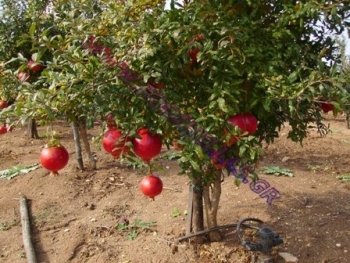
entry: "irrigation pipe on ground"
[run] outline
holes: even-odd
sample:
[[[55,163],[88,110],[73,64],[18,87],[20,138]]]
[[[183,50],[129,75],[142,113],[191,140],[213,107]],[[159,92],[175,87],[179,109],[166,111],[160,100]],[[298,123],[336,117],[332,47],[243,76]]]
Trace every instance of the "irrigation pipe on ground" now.
[[[37,261],[34,248],[31,239],[31,232],[29,215],[26,196],[22,195],[21,195],[19,201],[20,199],[20,212],[21,216],[22,234],[23,243],[26,255],[27,261],[29,263],[37,263]]]

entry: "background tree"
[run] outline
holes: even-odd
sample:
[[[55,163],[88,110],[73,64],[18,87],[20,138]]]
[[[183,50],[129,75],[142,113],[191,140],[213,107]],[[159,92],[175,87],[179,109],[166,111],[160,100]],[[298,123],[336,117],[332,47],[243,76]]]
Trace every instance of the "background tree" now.
[[[346,87],[345,85],[347,91],[350,92],[350,56],[346,54],[346,48],[347,42],[345,38],[344,37],[340,38],[340,37],[336,39],[336,40],[339,47],[340,61],[340,66],[339,64],[341,74],[346,81]],[[350,128],[350,104],[348,103],[344,105],[343,109],[346,115],[347,127]]]
[[[23,65],[23,61],[29,61],[34,53],[33,46],[28,42],[24,44],[20,44],[23,37],[29,33],[32,24],[46,22],[43,18],[44,12],[50,1],[25,0],[13,1],[3,0],[5,1],[1,1],[0,26],[0,33],[1,31],[0,41],[1,45],[0,50],[0,57],[2,77],[0,83],[0,96],[11,103],[15,100],[20,90],[20,82],[27,82],[37,77],[37,73],[29,79],[28,69],[26,65]],[[38,138],[39,136],[37,131],[35,119],[31,118],[28,121],[28,137],[33,138]],[[16,57],[20,56],[21,59],[14,62],[9,65],[4,63]],[[45,28],[49,25],[45,24],[41,26]],[[40,59],[34,55],[33,59]],[[12,69],[12,72],[7,71],[7,69]]]

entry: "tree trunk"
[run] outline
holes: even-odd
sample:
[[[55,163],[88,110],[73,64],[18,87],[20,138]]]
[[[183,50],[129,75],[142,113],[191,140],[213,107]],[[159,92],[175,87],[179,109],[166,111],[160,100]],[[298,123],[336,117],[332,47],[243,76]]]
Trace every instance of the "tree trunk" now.
[[[84,165],[82,156],[81,143],[80,139],[78,123],[75,120],[72,124],[73,134],[75,144],[76,156],[76,157],[78,164],[79,169],[82,171],[84,170]]]
[[[30,119],[27,126],[27,137],[30,138],[38,139],[40,138],[37,130],[37,127],[35,119]]]
[[[206,214],[207,228],[214,228],[218,226],[217,223],[217,216],[219,204],[221,193],[221,170],[217,170],[216,172],[215,170],[215,178],[212,184],[207,185],[203,187],[203,197],[205,210]],[[209,240],[213,242],[222,240],[222,238],[221,234],[218,230],[216,231],[209,232]]]
[[[192,181],[193,189],[193,214],[192,218],[193,230],[194,233],[204,230],[204,224],[203,203],[203,190],[201,181],[197,179],[193,179]],[[200,236],[202,237],[196,237],[195,242],[200,244],[204,242],[205,241],[204,237]]]
[[[90,144],[88,138],[86,127],[86,119],[84,118],[79,118],[78,120],[78,124],[80,136],[81,140],[82,139],[84,146],[86,152],[89,160],[90,169],[94,170],[97,168],[96,165],[96,161],[94,156],[91,151]]]

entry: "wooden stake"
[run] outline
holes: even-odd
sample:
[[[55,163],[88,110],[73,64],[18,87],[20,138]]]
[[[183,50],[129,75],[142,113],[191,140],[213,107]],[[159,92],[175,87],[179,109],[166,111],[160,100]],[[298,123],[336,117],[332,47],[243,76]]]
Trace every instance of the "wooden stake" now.
[[[21,217],[22,233],[22,237],[25,251],[27,260],[28,263],[37,263],[37,261],[34,249],[31,240],[31,233],[29,215],[26,199],[25,195],[21,195],[20,198],[20,211]]]
[[[186,232],[186,236],[190,234],[192,231],[192,226],[193,208],[193,186],[191,183],[189,186],[189,199],[188,208],[187,213],[188,211],[186,222],[187,220]]]

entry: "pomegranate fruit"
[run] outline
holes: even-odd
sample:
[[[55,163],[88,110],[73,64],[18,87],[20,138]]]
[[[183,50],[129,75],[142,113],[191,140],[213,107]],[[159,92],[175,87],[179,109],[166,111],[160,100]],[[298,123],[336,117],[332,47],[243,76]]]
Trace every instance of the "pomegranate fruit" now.
[[[255,133],[257,129],[258,125],[258,121],[256,117],[253,115],[249,113],[241,113],[243,114],[238,114],[229,118],[228,121],[231,125],[235,127],[238,126],[242,133],[247,133],[247,135],[251,135]],[[232,136],[227,145],[231,145],[239,140],[236,136]]]
[[[126,143],[132,140],[128,137],[123,136],[122,132],[119,130],[115,128],[111,128],[107,131],[106,131],[104,135],[102,140],[102,144],[103,148],[115,158],[119,158],[122,153],[126,153],[129,152],[130,148],[126,145]]]
[[[37,72],[41,71],[44,67],[43,65],[37,62],[32,59],[30,59],[27,64],[27,67],[32,71],[36,73]]]
[[[149,197],[153,200],[154,200],[154,198],[162,192],[163,186],[162,180],[157,176],[152,174],[146,176],[142,179],[140,184],[140,188],[143,194]]]
[[[149,130],[146,128],[142,128],[138,130],[137,134],[138,134],[140,138],[133,138],[132,142],[134,151],[137,156],[141,158],[144,162],[149,163],[151,159],[158,155],[160,153],[162,146],[162,140],[159,134],[151,134]]]
[[[40,162],[42,166],[51,172],[50,174],[55,176],[58,175],[58,171],[64,168],[67,164],[69,160],[69,155],[66,149],[66,148],[61,145],[56,143],[55,145],[49,145],[51,144],[46,145],[44,149],[41,151],[40,156]]]
[[[328,101],[323,101],[321,102],[320,103],[320,107],[323,112],[323,113],[327,113],[334,110],[334,105]]]
[[[4,134],[7,133],[7,127],[4,125],[0,127],[0,134]]]
[[[0,100],[0,110],[5,108],[9,106],[8,105],[7,101],[3,100]]]

